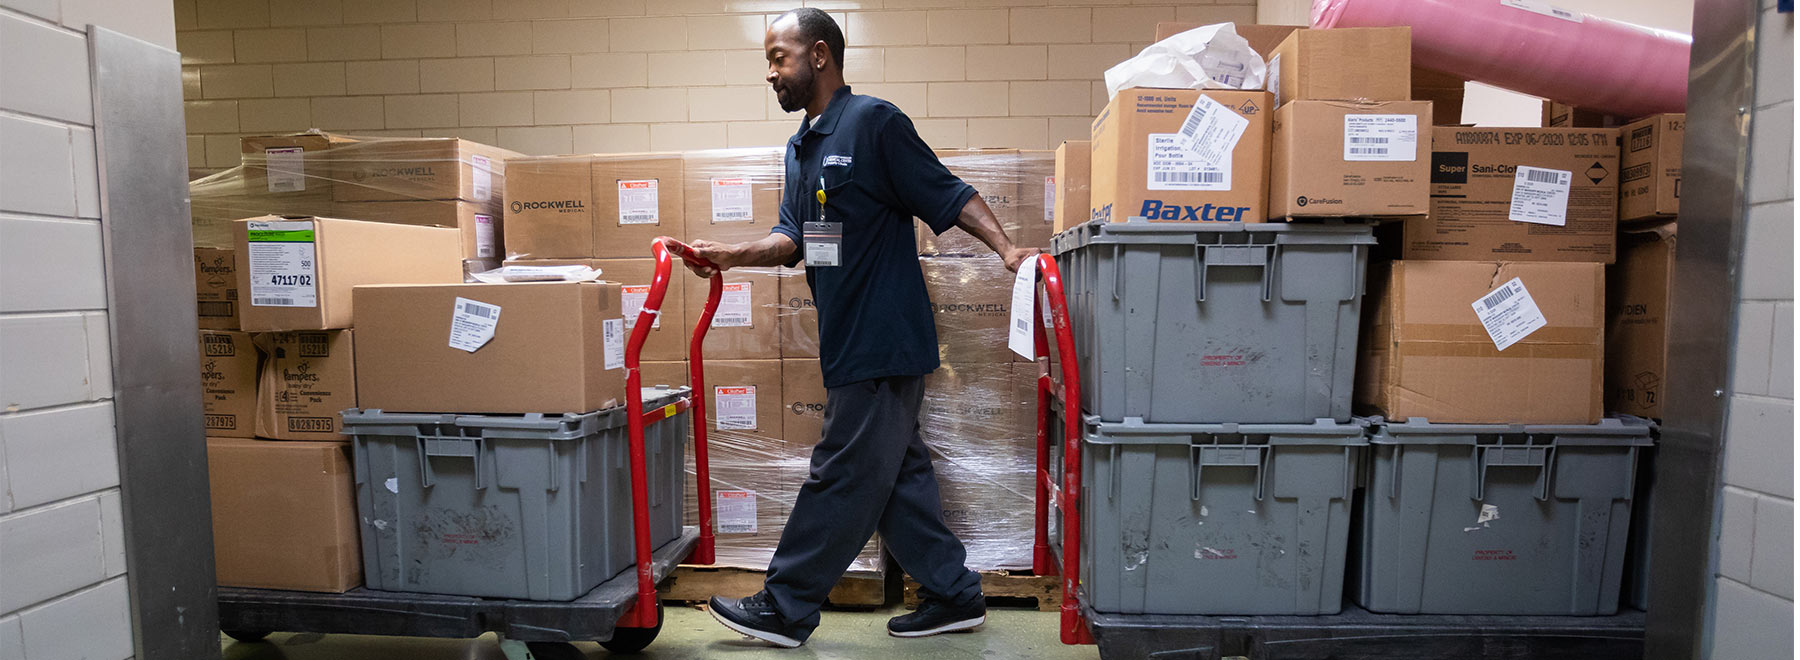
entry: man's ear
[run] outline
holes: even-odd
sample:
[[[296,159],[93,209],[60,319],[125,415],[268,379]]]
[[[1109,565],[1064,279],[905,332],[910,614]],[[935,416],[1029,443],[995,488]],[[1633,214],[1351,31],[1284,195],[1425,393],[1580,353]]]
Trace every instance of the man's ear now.
[[[813,64],[816,70],[823,70],[830,64],[830,47],[823,41],[821,40],[814,43],[811,50]]]

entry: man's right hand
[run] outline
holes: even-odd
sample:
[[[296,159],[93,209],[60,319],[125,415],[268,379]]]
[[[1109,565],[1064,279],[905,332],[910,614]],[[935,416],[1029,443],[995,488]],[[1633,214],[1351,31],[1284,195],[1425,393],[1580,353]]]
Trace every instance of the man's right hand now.
[[[683,259],[682,263],[698,276],[709,279],[719,271],[728,270],[732,265],[733,245],[725,244],[707,240],[696,240],[687,244],[687,254],[710,262],[718,267],[717,269],[710,267],[696,265]],[[679,253],[683,248],[674,246],[672,250]]]

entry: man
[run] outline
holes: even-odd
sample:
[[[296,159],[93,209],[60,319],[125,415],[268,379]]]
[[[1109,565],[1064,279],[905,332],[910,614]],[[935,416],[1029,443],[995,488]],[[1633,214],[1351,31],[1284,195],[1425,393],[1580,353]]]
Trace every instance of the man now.
[[[958,226],[986,243],[1013,271],[1038,251],[1013,246],[982,197],[938,162],[907,117],[887,101],[853,94],[842,78],[844,38],[827,13],[811,8],[790,11],[773,22],[765,34],[767,77],[785,111],[805,110],[806,119],[787,145],[785,186],[778,225],[762,240],[731,245],[695,240],[691,251],[722,268],[805,264],[818,313],[822,373],[827,392],[822,438],[812,454],[810,474],[799,493],[759,593],[736,601],[713,597],[710,610],[721,623],[740,633],[787,648],[801,646],[816,627],[828,592],[876,530],[904,570],[920,582],[924,599],[916,612],[889,620],[889,634],[912,638],[974,628],[986,621],[979,576],[964,566],[965,548],[944,523],[935,475],[917,424],[925,376],[938,367],[935,327],[917,255],[912,218],[922,218],[937,234]],[[711,269],[695,268],[698,275],[711,277]]]

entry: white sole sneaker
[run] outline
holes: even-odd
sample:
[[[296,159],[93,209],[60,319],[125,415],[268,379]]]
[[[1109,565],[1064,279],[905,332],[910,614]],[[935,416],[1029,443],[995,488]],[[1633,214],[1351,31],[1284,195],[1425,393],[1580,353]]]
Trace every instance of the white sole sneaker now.
[[[740,634],[783,648],[797,648],[804,642],[780,634],[757,630],[739,624],[728,619],[709,607],[708,612],[719,622],[728,628]]]
[[[919,631],[903,632],[897,632],[890,630],[889,634],[894,637],[905,638],[914,638],[931,636],[944,633],[971,630],[985,624],[985,615],[979,617],[945,624],[937,627]]]

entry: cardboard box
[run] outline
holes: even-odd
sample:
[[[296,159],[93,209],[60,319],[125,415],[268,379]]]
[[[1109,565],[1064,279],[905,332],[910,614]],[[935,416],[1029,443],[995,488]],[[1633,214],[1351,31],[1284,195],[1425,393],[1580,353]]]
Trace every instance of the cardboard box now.
[[[461,252],[463,260],[485,260],[496,261],[504,257],[502,216],[497,205],[457,201],[353,202],[338,203],[335,208],[336,216],[349,219],[419,226],[456,228],[459,232],[462,246]]]
[[[1674,220],[1641,231],[1621,232],[1618,262],[1608,269],[1605,394],[1607,411],[1661,419],[1670,332],[1668,315],[1673,284],[1676,237]]]
[[[783,268],[777,270],[779,279],[778,290],[779,297],[778,324],[781,337],[781,357],[786,358],[819,358],[819,339],[817,310],[814,302],[812,289],[806,278],[804,268]]]
[[[201,329],[224,330],[235,330],[240,327],[238,283],[234,250],[198,247],[194,249],[198,325]]]
[[[704,239],[725,243],[749,242],[765,238],[778,222],[785,178],[784,150],[776,148],[693,151],[683,154],[685,236],[690,240]]]
[[[1374,308],[1365,312],[1355,398],[1359,408],[1397,420],[1420,418],[1445,423],[1596,424],[1602,415],[1603,343],[1605,282],[1603,265],[1587,263],[1546,263],[1393,261],[1375,267],[1368,291]],[[1472,307],[1515,278],[1520,281],[1547,323],[1500,351]]]
[[[1619,215],[1621,221],[1633,221],[1676,216],[1679,210],[1685,114],[1659,114],[1631,123],[1621,129],[1622,142]]]
[[[1403,255],[1406,259],[1613,262],[1616,239],[1619,160],[1616,129],[1434,127],[1429,216],[1405,222]],[[1517,168],[1526,166],[1568,173],[1569,187],[1563,226],[1509,220],[1516,187],[1527,178],[1517,176]]]
[[[1279,45],[1283,41],[1294,31],[1307,29],[1305,26],[1291,25],[1236,24],[1234,29],[1238,35],[1246,39],[1254,50],[1266,60]],[[1210,24],[1206,23],[1172,22],[1158,22],[1155,37],[1156,41],[1161,41],[1177,34]]]
[[[1021,189],[1019,153],[1017,149],[941,149],[933,150],[950,172],[973,187],[988,205],[1004,232],[1011,238],[1021,238]],[[955,226],[939,236],[922,219],[915,223],[920,254],[992,254],[991,250],[977,238]]]
[[[464,199],[475,203],[504,198],[506,188],[505,161],[521,155],[512,151],[456,138],[384,138],[343,145],[330,151],[326,157],[334,174],[334,198],[338,201],[396,201]]]
[[[594,160],[589,156],[518,157],[507,163],[509,175],[504,214],[504,242],[507,259],[575,259],[592,258],[595,244],[596,208],[592,178]]]
[[[772,452],[779,447],[784,437],[784,424],[788,415],[783,390],[783,361],[778,359],[761,360],[706,360],[707,412],[708,433],[715,434],[722,444],[743,443]]]
[[[685,204],[682,189],[685,180],[682,156],[677,153],[596,156],[593,172],[593,193],[596,205],[592,258],[635,258],[651,256],[650,242],[661,235],[687,241],[684,221]]]
[[[1343,28],[1324,30],[1298,30],[1288,35],[1268,58],[1269,76],[1266,88],[1274,92],[1274,104],[1278,106],[1297,100],[1342,100],[1401,101],[1411,99],[1411,27]]]
[[[1053,216],[1053,235],[1085,222],[1089,219],[1089,201],[1091,197],[1091,142],[1084,140],[1071,140],[1060,144],[1055,153],[1055,177],[1058,189]]]
[[[1348,101],[1294,101],[1278,108],[1273,120],[1269,213],[1271,218],[1420,216],[1428,212],[1431,145],[1431,104],[1427,101],[1352,102]]]
[[[933,454],[945,522],[967,549],[966,565],[977,570],[1030,568],[1033,533],[1033,500],[1036,451],[1035,392],[1028,398],[1020,396],[1019,382],[1033,367],[1026,364],[945,364],[924,378],[926,390],[920,413],[920,435]]]
[[[782,364],[782,392],[786,417],[783,422],[783,438],[786,444],[794,448],[812,447],[822,439],[823,416],[827,392],[822,382],[822,374],[819,359],[783,359]]]
[[[671,279],[665,291],[660,316],[641,350],[640,359],[647,361],[674,361],[687,359],[693,327],[687,316],[685,279],[693,279],[691,273],[677,261],[671,264]],[[602,280],[620,283],[623,315],[628,333],[634,328],[640,311],[647,298],[655,272],[655,259],[639,259],[507,260],[506,266],[559,266],[580,265],[600,271]]]
[[[624,401],[626,336],[621,315],[620,285],[607,282],[550,282],[505,284],[384,285],[357,287],[355,295],[368,311],[359,317],[357,378],[359,397],[364,407],[399,412],[468,413],[584,413],[620,405]],[[493,334],[484,344],[474,330],[491,319]]]
[[[1015,278],[996,256],[981,257],[921,257],[920,262],[934,314],[940,362],[949,363],[988,363],[1013,361],[1016,355],[1007,348],[1008,328],[1010,323],[1012,283]]]
[[[1625,119],[1595,111],[1579,108],[1569,105],[1546,100],[1542,102],[1541,123],[1542,127],[1589,128],[1616,128],[1626,124]]]
[[[1020,233],[1010,236],[1016,245],[1048,250],[1051,238],[1058,190],[1055,152],[1048,150],[1020,150],[1019,155],[1020,201],[1019,214]]]
[[[1090,219],[1103,222],[1124,222],[1136,215],[1153,222],[1261,222],[1266,220],[1269,124],[1272,97],[1266,92],[1132,88],[1119,92],[1093,124]],[[1209,168],[1192,159],[1188,150],[1180,146],[1176,135],[1200,97],[1207,97],[1250,122],[1231,152],[1230,167]]]
[[[229,331],[200,330],[199,335],[201,363],[200,374],[203,391],[203,407],[206,434],[222,437],[254,437],[257,406],[258,354],[248,333]]]
[[[1414,66],[1411,70],[1411,99],[1433,102],[1433,126],[1462,124],[1463,104],[1467,81],[1453,75]]]
[[[219,586],[338,593],[363,585],[361,554],[349,444],[334,442],[273,442],[245,439],[209,437],[206,442],[217,581]]]
[[[348,437],[342,433],[341,411],[358,406],[355,339],[351,330],[259,333],[252,338],[262,356],[257,394],[256,436],[275,440],[348,441]]]
[[[703,345],[704,357],[707,361],[718,360],[779,359],[782,335],[779,325],[781,298],[781,277],[772,269],[756,268],[752,269],[733,269],[724,273],[724,287],[719,308],[715,313]],[[690,324],[698,324],[708,300],[710,281],[696,277],[689,276],[680,278],[686,289],[686,316]]]
[[[240,138],[243,192],[253,196],[309,197],[328,198],[332,195],[332,174],[329,162],[319,153],[340,146],[355,143],[357,139],[320,132],[307,132],[287,135],[246,136]]]
[[[359,285],[398,282],[462,282],[461,234],[455,229],[325,218],[265,216],[237,221],[234,226],[236,275],[240,294],[251,303],[240,310],[242,328],[247,331],[281,331],[337,329],[353,327],[352,288]]]
[[[684,359],[679,361],[644,361],[640,363],[640,382],[644,387],[659,386],[666,386],[674,388],[690,385],[689,369],[688,364]]]

